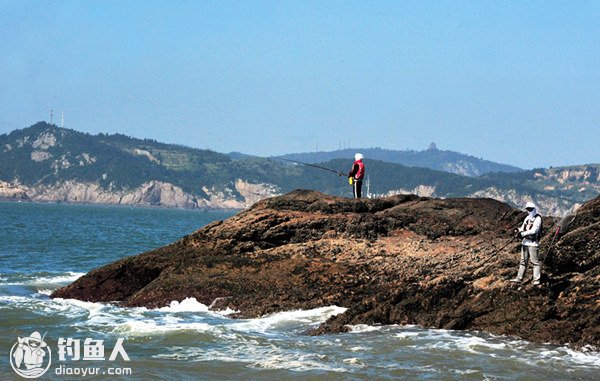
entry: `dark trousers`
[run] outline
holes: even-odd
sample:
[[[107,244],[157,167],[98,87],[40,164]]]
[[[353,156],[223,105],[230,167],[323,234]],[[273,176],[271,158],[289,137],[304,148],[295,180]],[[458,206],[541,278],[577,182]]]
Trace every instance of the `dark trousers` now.
[[[361,198],[362,192],[362,179],[360,180],[354,180],[353,183],[353,192],[354,198]]]

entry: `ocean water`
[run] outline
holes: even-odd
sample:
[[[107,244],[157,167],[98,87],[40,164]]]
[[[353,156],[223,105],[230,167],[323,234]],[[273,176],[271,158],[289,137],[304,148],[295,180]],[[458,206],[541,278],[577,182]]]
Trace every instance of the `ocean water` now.
[[[10,352],[18,339],[39,331],[50,349],[52,362],[40,379],[231,380],[580,380],[598,380],[600,373],[600,354],[592,351],[575,351],[565,346],[533,344],[513,337],[499,337],[483,333],[425,329],[413,326],[354,326],[351,333],[310,337],[305,332],[344,308],[331,306],[305,311],[289,311],[253,319],[231,319],[231,311],[214,312],[193,299],[172,302],[171,306],[158,309],[122,308],[107,304],[48,298],[52,290],[67,284],[95,267],[172,242],[214,220],[227,218],[232,212],[179,210],[54,204],[0,203],[0,379],[22,379],[12,370]],[[104,341],[105,359],[83,359],[85,338]],[[60,338],[80,339],[80,359],[68,353],[78,345],[62,346],[66,353],[63,362],[59,358]],[[120,337],[129,362],[121,354],[111,361],[109,357]],[[90,369],[98,368],[98,375],[89,375]]]

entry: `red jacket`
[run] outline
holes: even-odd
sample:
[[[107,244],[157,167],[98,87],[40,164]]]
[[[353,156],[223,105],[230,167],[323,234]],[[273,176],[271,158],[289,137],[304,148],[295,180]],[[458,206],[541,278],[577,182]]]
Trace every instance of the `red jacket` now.
[[[356,180],[362,180],[364,177],[365,172],[365,168],[364,164],[362,160],[358,160],[356,161],[355,161],[351,170],[348,174],[348,177],[352,177]]]

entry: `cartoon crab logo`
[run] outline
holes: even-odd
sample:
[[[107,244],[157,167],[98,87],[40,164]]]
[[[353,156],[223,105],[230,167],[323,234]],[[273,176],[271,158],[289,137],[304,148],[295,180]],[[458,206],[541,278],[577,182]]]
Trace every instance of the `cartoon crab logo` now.
[[[50,347],[44,342],[44,338],[36,330],[28,337],[18,337],[18,341],[13,346],[10,353],[10,362],[13,369],[16,373],[25,378],[37,378],[44,374],[49,368],[51,364],[51,352]]]

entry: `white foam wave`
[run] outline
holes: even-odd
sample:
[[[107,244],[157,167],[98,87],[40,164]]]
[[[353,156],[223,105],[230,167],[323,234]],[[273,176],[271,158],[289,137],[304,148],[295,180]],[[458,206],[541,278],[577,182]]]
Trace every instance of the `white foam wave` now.
[[[227,316],[241,312],[238,310],[234,310],[228,307],[224,310],[211,310],[212,313],[217,314],[223,316]]]
[[[420,333],[418,332],[410,331],[407,331],[396,334],[395,336],[402,339],[414,338],[419,336]]]
[[[337,372],[347,372],[351,369],[342,366],[334,362],[329,362],[326,355],[319,353],[303,352],[299,353],[290,351],[272,344],[266,345],[262,345],[255,341],[240,341],[227,346],[227,350],[221,350],[202,348],[178,347],[172,347],[168,348],[170,353],[152,356],[156,358],[203,362],[216,361],[247,364],[248,368],[261,369],[282,369],[301,372],[315,370]],[[349,364],[353,369],[359,364]]]
[[[114,330],[116,332],[126,332],[133,336],[140,335],[177,332],[188,331],[193,331],[206,333],[215,331],[216,326],[206,323],[202,323],[198,322],[194,323],[178,322],[174,321],[170,322],[162,318],[160,321],[152,320],[129,320],[116,326]]]
[[[462,376],[469,375],[477,373],[481,373],[481,370],[471,369],[459,370],[461,369],[456,369],[455,368],[454,373],[458,374]]]
[[[10,303],[21,304],[28,303],[30,302],[32,298],[24,296],[21,296],[10,295],[6,296],[0,296],[0,302]]]
[[[481,353],[485,351],[505,349],[508,346],[503,342],[493,342],[484,338],[475,336],[468,336],[456,339],[456,344],[457,348],[473,353]]]
[[[57,313],[69,313],[70,307],[59,303],[55,303],[50,299],[42,299],[29,296],[21,296],[11,295],[9,296],[0,296],[0,309],[5,308],[13,310],[12,309],[18,308],[34,312],[41,312],[46,315]]]
[[[56,285],[68,283],[72,283],[73,282],[85,274],[86,273],[72,272],[69,272],[61,274],[52,276],[44,275],[28,275],[23,277],[26,279],[20,280],[10,280],[10,278],[1,278],[0,282],[0,286],[25,285]]]
[[[88,318],[92,317],[100,313],[106,306],[106,304],[97,302],[91,302],[81,301],[76,299],[72,299],[54,298],[55,303],[61,304],[65,306],[70,308],[74,307],[78,310],[83,310],[88,312]]]
[[[348,358],[341,360],[346,364],[351,365],[355,367],[361,368],[365,368],[366,366],[362,360],[358,358],[354,357],[352,358]]]
[[[86,324],[101,326],[112,326],[115,331],[137,334],[145,334],[155,332],[167,333],[176,331],[191,330],[202,332],[214,330],[214,325],[196,321],[201,318],[214,317],[225,319],[225,314],[232,312],[231,310],[214,312],[194,298],[187,298],[181,301],[172,301],[169,306],[156,309],[138,308],[124,308],[112,306],[108,304],[87,302],[71,299],[55,298],[54,303],[61,306],[62,310],[72,309],[76,313],[87,312],[87,319]],[[254,319],[230,320],[222,321],[221,325],[227,327],[227,331],[270,333],[294,325],[306,326],[323,322],[330,316],[345,311],[345,309],[337,306],[331,306],[308,310],[302,310],[282,312]],[[190,316],[181,313],[187,312],[201,313]],[[222,330],[222,334],[226,333]]]
[[[171,313],[194,312],[201,312],[209,315],[216,316],[225,316],[240,312],[229,308],[222,310],[214,310],[210,307],[197,301],[197,299],[193,297],[188,297],[181,301],[173,300],[169,306],[152,309],[148,309],[144,307],[139,307],[136,309],[143,311],[157,311]]]
[[[112,325],[114,330],[118,332],[126,332],[132,335],[144,335],[150,333],[169,333],[181,331],[193,331],[212,334],[228,340],[246,340],[234,332],[238,332],[242,334],[256,332],[266,334],[279,332],[295,324],[304,326],[325,321],[332,314],[343,312],[345,309],[333,306],[309,310],[283,312],[254,319],[236,320],[229,319],[219,313],[212,313],[205,304],[199,303],[195,298],[187,298],[180,302],[173,301],[170,306],[151,310],[144,308],[127,308],[130,318],[114,318],[97,316],[87,323],[101,325]],[[184,312],[200,312],[200,315],[187,316],[180,314]],[[209,323],[201,320],[211,317],[224,320],[213,320]],[[160,315],[147,315],[160,311]]]
[[[567,362],[579,365],[587,366],[600,367],[600,352],[594,352],[592,351],[588,352],[578,351],[565,347],[562,347],[551,350],[541,351],[539,354],[543,361],[560,362]]]
[[[168,307],[157,308],[158,311],[167,312],[209,312],[209,307],[199,302],[198,302],[196,298],[186,298],[180,302],[178,301],[172,301]]]
[[[529,365],[532,361],[555,362],[571,365],[600,367],[600,353],[593,348],[579,351],[564,347],[541,350],[537,345],[524,340],[483,333],[476,334],[469,332],[438,329],[426,329],[416,328],[394,334],[400,339],[414,341],[415,347],[425,350],[437,349],[447,352],[460,351],[493,357],[501,356],[514,358],[515,360]]]
[[[272,354],[268,356],[253,360],[250,367],[254,368],[273,369],[283,369],[300,372],[316,370],[342,373],[350,371],[347,368],[341,367],[337,364],[327,364],[323,359],[313,355],[307,355],[299,356],[297,360],[290,356],[289,353],[282,353],[280,354]]]
[[[119,307],[106,303],[81,301],[73,299],[66,299],[56,298],[54,303],[64,306],[72,314],[87,314],[87,318],[81,325],[95,329],[120,333],[125,332],[132,336],[156,333],[163,334],[180,331],[191,330],[203,332],[210,331],[214,327],[205,323],[191,322],[186,318],[175,317],[171,314],[178,312],[204,311],[203,305],[194,300],[173,303],[168,307],[162,309],[150,310],[144,307],[134,308]]]
[[[301,330],[324,321],[332,315],[345,312],[344,308],[333,306],[314,309],[282,312],[253,319],[233,320],[209,311],[207,306],[192,298],[188,298],[160,309],[132,308],[122,308],[106,303],[95,303],[69,299],[50,299],[45,296],[49,290],[39,289],[40,293],[27,296],[17,295],[0,296],[0,310],[20,308],[48,316],[57,314],[78,319],[73,325],[87,332],[124,332],[132,336],[165,335],[176,332],[191,331],[210,335],[224,346],[207,351],[205,347],[191,353],[189,346],[184,353],[168,350],[166,357],[198,361],[226,361],[246,363],[249,368],[278,369],[288,369],[297,371],[316,370],[347,372],[363,366],[365,360],[357,353],[366,350],[357,340],[355,335],[315,340],[295,340],[293,346],[289,348],[276,344],[290,333],[294,337]],[[410,326],[385,326],[353,325],[353,332],[371,332],[407,341],[417,350],[451,353],[457,351],[493,357],[513,358],[518,363],[535,363],[569,367],[600,368],[600,354],[594,347],[583,351],[576,351],[567,347],[540,346],[525,341],[499,336],[458,331],[424,329]],[[350,346],[346,355],[336,360],[319,357],[324,346],[344,346],[346,341]],[[279,336],[276,341],[264,340],[273,336]]]
[[[383,327],[384,326],[378,326],[363,324],[359,324],[355,325],[348,325],[348,326],[351,330],[352,333],[363,333],[368,332],[381,331]]]
[[[237,332],[242,334],[256,332],[268,334],[298,326],[304,328],[308,325],[317,324],[324,321],[331,315],[343,312],[344,308],[333,306],[314,309],[283,312],[265,316],[257,319],[232,320],[224,316],[223,311],[218,312],[209,311],[207,306],[199,302],[194,298],[187,298],[181,301],[174,301],[167,307],[155,309],[140,308],[122,308],[108,303],[88,302],[72,299],[55,298],[51,299],[46,296],[52,291],[40,289],[38,295],[44,297],[26,296],[0,296],[0,308],[11,308],[16,305],[25,309],[46,314],[59,313],[70,318],[78,317],[84,319],[74,325],[102,331],[125,332],[134,335],[145,335],[149,333],[167,333],[181,331],[209,332],[224,339],[239,339]],[[210,322],[202,321],[210,318]],[[231,310],[224,312],[228,314]]]
[[[345,312],[346,308],[335,306],[328,306],[309,310],[297,310],[282,312],[264,316],[260,318],[241,320],[230,325],[231,328],[238,331],[267,333],[273,331],[277,331],[282,329],[291,325],[302,325],[302,326],[319,324],[325,321],[331,316]]]

